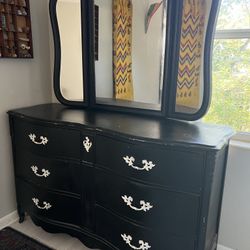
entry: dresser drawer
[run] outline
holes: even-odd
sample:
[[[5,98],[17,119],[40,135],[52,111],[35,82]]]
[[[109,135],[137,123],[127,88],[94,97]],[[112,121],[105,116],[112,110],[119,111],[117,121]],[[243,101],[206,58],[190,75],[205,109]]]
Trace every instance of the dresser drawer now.
[[[158,147],[160,146],[144,143],[132,144],[102,136],[96,136],[96,161],[98,165],[108,168],[122,175],[151,183],[163,185],[178,191],[190,191],[200,193],[202,188],[204,168],[204,157],[202,153],[195,153],[192,151],[181,151],[180,149],[176,151],[167,147]]]
[[[56,193],[48,191],[45,189],[41,189],[32,185],[30,185],[23,181],[18,178],[16,182],[17,188],[16,187],[17,193],[18,201],[27,212],[31,214],[34,214],[38,216],[70,224],[78,225],[82,225],[81,210],[81,204],[80,199],[75,198],[68,195],[60,195]]]
[[[118,178],[114,176],[110,176],[101,170],[96,172],[95,177],[95,195],[97,204],[112,210],[121,215],[136,221],[140,224],[162,231],[178,235],[184,235],[193,236],[197,234],[198,226],[199,204],[200,201],[199,196],[172,192],[126,180],[127,179]]]
[[[81,178],[83,171],[84,166],[83,165],[67,161],[50,159],[36,155],[24,150],[16,150],[16,175],[21,177],[36,184],[50,189],[54,189],[60,191],[71,192],[80,195],[81,184]]]
[[[153,230],[143,227],[137,225],[111,213],[99,206],[96,206],[96,233],[105,239],[110,242],[116,247],[123,250],[139,249],[150,250],[148,249],[157,250],[195,250],[195,239],[188,237],[186,238],[178,237],[168,234],[165,232],[158,233]]]
[[[47,156],[50,155],[54,157],[72,158],[76,159],[80,159],[80,153],[82,149],[81,144],[81,136],[79,131],[75,130],[68,129],[64,129],[58,126],[50,127],[45,125],[41,123],[37,124],[38,123],[29,122],[19,119],[14,119],[14,133],[15,143],[18,147],[25,148],[29,150],[34,153],[42,154]]]

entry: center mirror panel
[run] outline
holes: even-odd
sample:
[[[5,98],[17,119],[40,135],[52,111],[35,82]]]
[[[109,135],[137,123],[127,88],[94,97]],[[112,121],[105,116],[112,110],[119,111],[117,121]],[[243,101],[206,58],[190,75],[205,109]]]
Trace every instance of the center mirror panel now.
[[[60,35],[61,53],[61,63],[60,86],[60,91],[63,98],[69,101],[78,102],[84,102],[84,88],[83,65],[82,40],[81,1],[82,0],[57,0],[56,12],[57,14],[58,26]]]
[[[145,0],[95,0],[94,30],[95,38],[95,68],[96,104],[103,104],[154,110],[161,110],[163,84],[164,76],[165,51],[167,18],[167,1]]]

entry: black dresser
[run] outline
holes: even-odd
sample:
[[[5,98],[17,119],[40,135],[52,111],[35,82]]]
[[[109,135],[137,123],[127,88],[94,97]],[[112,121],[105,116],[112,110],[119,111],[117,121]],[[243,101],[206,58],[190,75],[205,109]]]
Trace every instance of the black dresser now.
[[[131,250],[216,250],[222,195],[229,138],[232,134],[232,130],[223,126],[208,125],[200,122],[192,123],[108,112],[70,109],[58,104],[47,104],[10,111],[9,116],[14,159],[17,200],[20,223],[24,220],[25,211],[29,214],[34,222],[50,232],[65,232],[77,237],[89,248]]]

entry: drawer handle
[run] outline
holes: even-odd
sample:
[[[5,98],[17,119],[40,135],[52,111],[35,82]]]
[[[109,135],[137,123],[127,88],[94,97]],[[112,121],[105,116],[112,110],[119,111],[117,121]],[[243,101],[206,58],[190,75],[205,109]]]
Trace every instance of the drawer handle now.
[[[126,243],[127,244],[131,247],[130,248],[134,249],[135,250],[147,250],[151,248],[151,245],[150,247],[149,243],[142,241],[144,240],[139,240],[139,245],[141,246],[137,247],[133,246],[131,243],[131,242],[133,239],[130,235],[122,234],[121,235],[121,236]]]
[[[31,168],[35,175],[39,177],[43,177],[47,178],[50,174],[49,170],[42,169],[42,174],[38,174],[38,167],[36,166],[31,166]]]
[[[92,142],[90,141],[89,137],[85,137],[85,140],[83,141],[83,145],[87,153],[88,152],[89,152],[92,146]]]
[[[143,200],[140,201],[141,208],[134,207],[132,204],[133,200],[134,199],[130,196],[125,195],[123,196],[122,197],[123,201],[132,209],[136,211],[142,211],[146,212],[153,208],[153,206],[148,202],[146,202]]]
[[[43,204],[44,206],[43,207],[39,206],[39,199],[35,198],[32,198],[32,200],[38,209],[43,210],[48,210],[53,206],[51,204],[44,201]]]
[[[35,144],[40,145],[45,145],[49,142],[48,141],[47,137],[41,136],[40,137],[40,141],[36,141],[36,137],[38,137],[34,134],[29,134],[29,137],[31,141]]]
[[[128,165],[129,166],[137,170],[142,171],[144,170],[149,171],[153,169],[154,166],[155,168],[155,163],[154,165],[152,161],[142,160],[143,167],[139,167],[134,165],[135,159],[136,158],[132,157],[126,156],[127,157],[123,157],[123,158]]]

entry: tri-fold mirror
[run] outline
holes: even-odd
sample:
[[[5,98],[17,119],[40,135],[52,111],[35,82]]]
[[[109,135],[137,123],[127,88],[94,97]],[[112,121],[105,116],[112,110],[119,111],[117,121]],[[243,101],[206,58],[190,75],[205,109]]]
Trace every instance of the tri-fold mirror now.
[[[191,120],[199,119],[206,111],[209,105],[211,81],[210,77],[211,71],[210,59],[212,43],[212,39],[218,7],[220,1],[204,0],[70,0],[50,0],[50,13],[55,45],[54,89],[56,95],[60,102],[69,105],[121,111],[155,115],[173,118]]]

